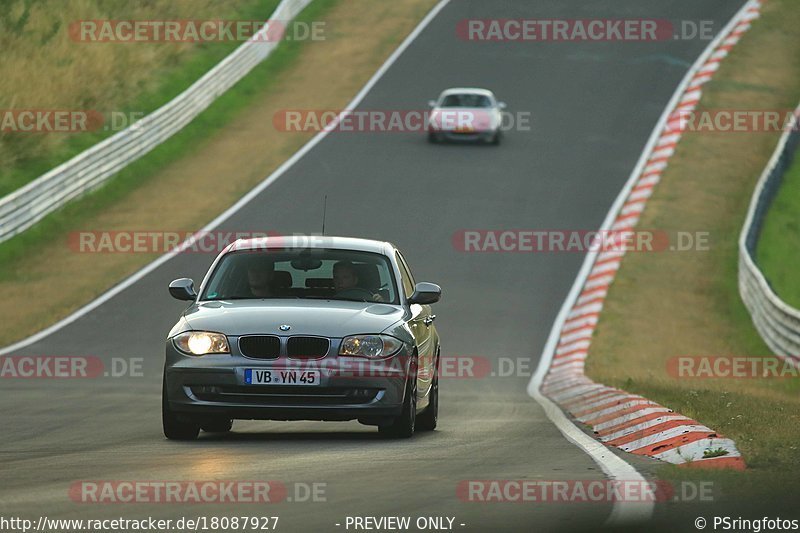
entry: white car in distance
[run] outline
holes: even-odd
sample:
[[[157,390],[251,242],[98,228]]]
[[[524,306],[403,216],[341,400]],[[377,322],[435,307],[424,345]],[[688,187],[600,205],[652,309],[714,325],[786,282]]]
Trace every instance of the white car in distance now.
[[[478,88],[451,88],[442,92],[437,100],[430,100],[428,105],[432,108],[428,123],[428,140],[433,143],[445,141],[462,141],[481,142],[496,145],[500,143],[502,132],[502,113],[506,108],[506,104],[497,100],[494,94],[489,90]]]

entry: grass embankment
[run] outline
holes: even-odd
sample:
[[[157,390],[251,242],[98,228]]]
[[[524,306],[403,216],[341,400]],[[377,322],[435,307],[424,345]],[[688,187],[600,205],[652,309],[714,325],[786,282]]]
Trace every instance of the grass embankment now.
[[[757,248],[757,262],[777,294],[787,303],[796,308],[800,308],[800,238],[800,160],[796,159],[785,175],[779,190],[766,216]]]
[[[420,20],[435,4],[435,0],[412,0],[378,3],[371,0],[316,0],[298,16],[299,21],[325,22],[324,41],[285,41],[270,58],[219,99],[185,129],[122,172],[101,189],[50,216],[20,236],[0,244],[0,288],[6,309],[13,309],[0,320],[0,347],[44,328],[94,298],[159,255],[152,253],[74,253],[67,244],[70,231],[161,231],[198,230],[272,172],[311,137],[311,133],[282,133],[273,128],[274,113],[287,109],[338,109],[344,107]],[[183,209],[176,209],[175,191],[180,191]],[[240,229],[257,232],[258,228]]]
[[[770,354],[753,327],[737,290],[737,241],[754,187],[777,142],[780,133],[686,133],[638,226],[668,231],[710,232],[710,251],[627,254],[611,290],[595,338],[586,370],[591,378],[647,397],[699,421],[735,440],[750,469],[745,472],[698,473],[667,466],[659,471],[666,477],[690,477],[719,480],[723,493],[752,501],[777,501],[800,490],[800,379],[677,379],[667,374],[667,361],[677,356],[730,355],[761,356]],[[772,0],[764,4],[762,16],[724,62],[712,82],[705,86],[701,109],[793,109],[800,97],[800,13],[794,0]],[[785,265],[796,271],[796,262]]]
[[[108,2],[64,2],[60,0],[6,0],[0,10],[0,110],[53,110],[96,111],[107,119],[99,129],[78,133],[24,133],[17,131],[0,132],[0,195],[7,194],[110,135],[125,124],[159,107],[182,91],[242,43],[237,41],[205,42],[92,42],[81,40],[78,34],[70,31],[81,20],[131,20],[152,21],[175,20],[264,20],[272,13],[280,0],[198,0],[188,1],[156,0],[145,2],[112,1]],[[114,112],[116,124],[110,123]]]

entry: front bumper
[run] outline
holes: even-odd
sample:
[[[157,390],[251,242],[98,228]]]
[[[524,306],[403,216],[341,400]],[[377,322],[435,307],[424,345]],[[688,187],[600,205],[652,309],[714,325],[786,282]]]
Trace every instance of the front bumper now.
[[[404,352],[383,361],[358,360],[330,355],[318,360],[298,360],[285,357],[269,360],[246,358],[234,349],[232,354],[193,357],[182,354],[167,340],[166,352],[165,381],[167,399],[171,410],[198,419],[214,416],[236,419],[287,420],[358,420],[368,424],[381,424],[401,413],[408,372],[408,357]],[[271,369],[318,370],[320,376],[319,385],[310,386],[292,385],[253,385],[245,382],[245,369]]]
[[[459,131],[453,130],[430,130],[430,133],[440,140],[460,142],[478,142],[476,141],[488,142],[494,139],[497,134],[496,130]]]

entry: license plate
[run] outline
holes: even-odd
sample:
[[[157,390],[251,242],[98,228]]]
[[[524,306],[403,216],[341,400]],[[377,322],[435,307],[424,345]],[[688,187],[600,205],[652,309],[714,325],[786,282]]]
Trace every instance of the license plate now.
[[[317,370],[299,370],[277,369],[245,369],[245,383],[255,385],[287,385],[310,386],[316,386],[320,384],[321,373]]]

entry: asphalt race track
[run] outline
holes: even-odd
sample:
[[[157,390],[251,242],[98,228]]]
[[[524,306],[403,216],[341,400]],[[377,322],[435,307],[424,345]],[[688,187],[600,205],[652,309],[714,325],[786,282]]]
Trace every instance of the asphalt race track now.
[[[512,376],[441,380],[440,429],[407,441],[384,441],[373,428],[353,423],[277,422],[235,422],[233,434],[222,438],[203,434],[196,443],[168,442],[161,433],[160,392],[165,336],[183,307],[166,293],[169,280],[187,275],[199,283],[214,255],[191,253],[173,259],[69,326],[10,355],[94,355],[110,367],[114,358],[144,358],[143,376],[81,380],[3,380],[0,440],[0,515],[82,517],[279,516],[282,531],[343,531],[346,516],[454,516],[456,530],[567,530],[598,527],[610,513],[611,504],[486,504],[461,502],[455,493],[459,481],[473,479],[603,479],[602,471],[589,457],[563,437],[525,390],[553,321],[582,262],[581,253],[464,253],[453,247],[453,234],[464,229],[590,229],[598,227],[626,179],[673,91],[708,41],[497,43],[467,42],[456,38],[456,22],[466,18],[650,18],[712,20],[718,32],[743,2],[726,0],[536,0],[452,0],[407,49],[359,105],[365,109],[418,109],[448,86],[486,86],[514,111],[531,112],[532,131],[508,131],[501,146],[431,145],[418,133],[332,133],[222,226],[230,231],[320,232],[322,196],[328,194],[327,233],[393,241],[406,255],[418,280],[441,283],[445,296],[434,308],[445,355],[492,359],[523,359],[527,364]],[[71,484],[84,480],[210,480],[277,480],[292,488],[295,483],[325,483],[326,502],[208,505],[75,503],[68,494]],[[651,465],[640,461],[634,464],[646,471]]]

